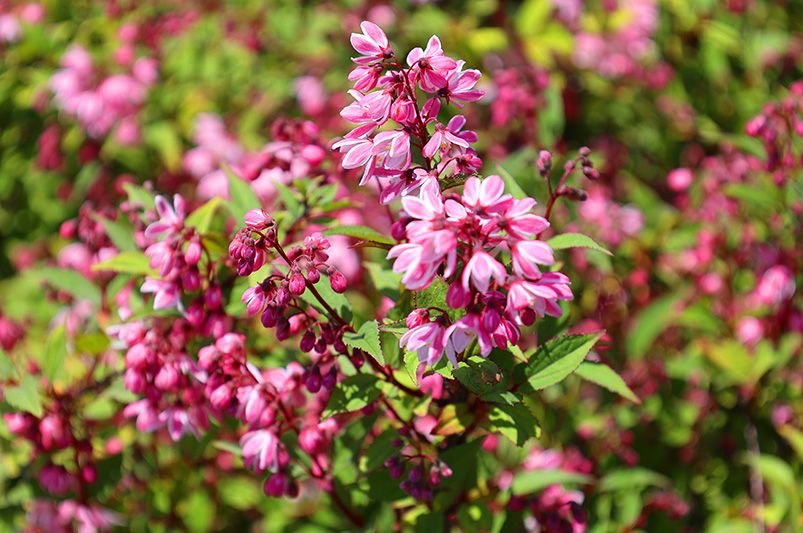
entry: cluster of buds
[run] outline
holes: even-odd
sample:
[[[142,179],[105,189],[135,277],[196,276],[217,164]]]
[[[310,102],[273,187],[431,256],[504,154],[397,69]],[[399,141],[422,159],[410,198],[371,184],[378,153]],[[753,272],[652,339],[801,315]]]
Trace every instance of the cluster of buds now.
[[[400,450],[387,458],[384,465],[391,477],[395,479],[401,479],[400,488],[414,499],[425,502],[431,502],[436,488],[440,485],[442,478],[451,477],[453,473],[450,467],[445,463],[437,458],[433,459],[421,454],[417,448],[412,445],[405,446],[401,437],[393,440],[391,444]],[[408,428],[403,428],[400,433],[404,436],[409,436]]]
[[[127,348],[125,359],[126,368],[124,382],[127,389],[143,398],[128,405],[123,412],[126,417],[136,417],[137,428],[145,433],[166,427],[173,440],[179,440],[184,434],[189,433],[199,437],[209,426],[210,411],[205,403],[204,388],[206,374],[184,350],[195,329],[185,319],[171,320],[154,319],[150,321],[136,321],[109,328],[108,333],[116,339],[121,347]]]
[[[361,185],[375,177],[381,190],[380,200],[383,204],[416,191],[424,183],[458,174],[474,174],[482,163],[471,145],[478,137],[473,131],[465,130],[466,118],[458,114],[444,124],[438,120],[442,102],[462,106],[461,102],[472,102],[480,99],[484,93],[475,87],[481,73],[473,69],[463,70],[464,64],[445,55],[436,36],[431,37],[425,50],[416,47],[408,53],[404,66],[381,29],[373,23],[365,21],[361,25],[363,34],[351,34],[351,44],[362,56],[352,59],[357,65],[348,78],[356,83],[350,94],[355,101],[342,110],[341,115],[358,126],[332,146],[345,154],[342,164],[345,169],[363,168]],[[413,164],[412,146],[420,147],[423,165]],[[390,121],[396,122],[397,128],[376,132],[379,128]],[[423,105],[419,105],[419,89],[429,97]]]
[[[788,95],[780,102],[767,103],[761,113],[750,121],[745,128],[747,134],[762,141],[767,154],[766,167],[768,171],[775,173],[776,181],[783,183],[785,174],[784,170],[798,168],[803,164],[803,156],[796,155],[794,151],[795,138],[803,138],[803,85],[803,81],[797,81],[790,87]]]
[[[268,213],[260,209],[248,211],[244,218],[246,227],[239,231],[229,246],[229,252],[236,265],[238,275],[245,276],[257,271],[265,264],[271,264],[271,271],[261,282],[245,291],[242,300],[250,316],[260,315],[263,326],[267,328],[276,328],[277,339],[284,340],[305,330],[301,343],[301,349],[306,352],[314,349],[319,354],[324,354],[331,345],[340,353],[345,353],[346,348],[342,341],[343,323],[331,309],[327,309],[336,323],[320,323],[316,314],[304,305],[299,305],[300,298],[308,291],[326,307],[328,303],[321,299],[314,285],[320,281],[322,274],[327,276],[332,290],[338,293],[345,292],[347,283],[345,276],[328,262],[329,241],[317,232],[304,238],[303,246],[295,246],[285,251],[277,238],[275,221]],[[278,257],[287,268],[282,270],[274,262]],[[320,334],[316,337],[312,327],[315,323]]]

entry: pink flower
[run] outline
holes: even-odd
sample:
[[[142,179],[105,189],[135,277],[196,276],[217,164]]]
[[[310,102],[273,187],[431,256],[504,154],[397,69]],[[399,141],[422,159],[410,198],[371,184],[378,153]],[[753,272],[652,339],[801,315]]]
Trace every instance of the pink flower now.
[[[407,63],[411,68],[412,71],[418,78],[421,89],[427,92],[434,93],[440,89],[447,86],[446,76],[448,72],[457,68],[457,63],[452,59],[444,55],[439,38],[433,35],[430,39],[426,50],[423,50],[419,47],[412,49],[407,56]]]
[[[473,88],[476,84],[481,76],[479,70],[471,69],[464,71],[462,69],[466,62],[462,61],[456,61],[456,68],[448,74],[447,81],[447,85],[438,91],[438,96],[444,97],[449,102],[456,100],[460,100],[466,102],[473,102],[479,100],[484,95],[484,91]],[[455,105],[463,106],[454,101]]]
[[[418,326],[407,331],[400,339],[400,346],[408,350],[417,352],[419,361],[433,366],[442,357],[444,349],[444,336],[445,328],[439,321],[433,321]]]
[[[363,21],[360,26],[362,30],[362,34],[352,33],[350,39],[352,45],[356,51],[365,57],[353,59],[355,63],[362,64],[366,64],[374,60],[383,60],[390,56],[392,52],[387,37],[381,28],[372,22],[367,21]]]
[[[279,469],[279,457],[280,441],[274,433],[265,429],[259,430],[251,431],[242,436],[240,440],[245,464],[258,472],[263,472],[267,470],[275,472]]]
[[[431,158],[436,154],[447,154],[451,149],[453,144],[465,149],[470,146],[468,141],[458,134],[467,121],[463,115],[457,115],[450,120],[447,126],[437,123],[430,139],[424,147],[423,154],[426,157]],[[472,137],[468,136],[476,141],[476,136]]]
[[[499,285],[503,285],[507,273],[503,265],[496,260],[488,253],[480,250],[476,250],[462,272],[462,284],[464,289],[468,290],[470,281],[480,292],[486,292],[489,288],[491,278]]]
[[[175,195],[172,206],[163,196],[159,195],[155,199],[157,213],[161,219],[149,225],[145,231],[146,236],[153,237],[167,232],[180,230],[184,226],[186,204],[185,200],[179,195]]]
[[[180,307],[180,288],[173,282],[163,280],[159,280],[146,277],[145,281],[139,290],[143,293],[154,293],[154,309],[168,309],[174,307]]]
[[[537,265],[544,265],[546,266],[554,264],[554,257],[551,247],[543,241],[531,240],[520,240],[514,244],[511,250],[514,271],[520,276],[531,279],[537,279],[542,275]]]

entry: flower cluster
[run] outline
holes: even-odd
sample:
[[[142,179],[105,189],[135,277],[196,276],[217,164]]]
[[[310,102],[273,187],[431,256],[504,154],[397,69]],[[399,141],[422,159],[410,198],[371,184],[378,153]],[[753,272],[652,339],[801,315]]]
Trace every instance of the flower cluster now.
[[[767,170],[775,173],[775,179],[782,182],[785,174],[784,170],[789,170],[803,166],[803,158],[795,155],[794,146],[796,139],[803,138],[803,81],[796,81],[789,89],[789,94],[780,102],[766,104],[761,114],[753,118],[745,127],[747,134],[761,140],[767,155],[766,166]]]
[[[72,45],[62,58],[61,63],[62,68],[53,74],[50,80],[50,86],[54,94],[55,105],[66,114],[75,118],[91,138],[102,139],[114,129],[115,141],[125,145],[137,144],[141,138],[138,114],[146,99],[148,90],[158,78],[158,65],[154,59],[142,57],[130,63],[130,72],[106,75],[97,71],[89,51],[78,45]]]
[[[519,341],[521,325],[532,325],[536,317],[545,315],[560,316],[562,312],[557,301],[572,299],[568,277],[558,272],[542,272],[541,268],[554,264],[552,248],[535,237],[549,227],[547,220],[530,212],[536,203],[532,198],[516,199],[504,192],[504,184],[500,176],[490,176],[482,180],[472,176],[466,181],[462,197],[455,194],[443,195],[435,181],[422,185],[420,197],[407,196],[402,201],[405,216],[399,221],[405,242],[392,248],[387,257],[394,259],[394,271],[403,273],[402,282],[409,290],[421,290],[429,286],[440,272],[444,280],[451,281],[446,297],[449,308],[467,310],[463,317],[449,325],[447,312],[438,311],[439,316],[430,322],[429,309],[416,310],[406,319],[410,331],[401,338],[402,346],[419,353],[420,361],[435,364],[444,353],[456,365],[456,355],[463,352],[476,337],[481,353],[487,356],[493,347],[504,348]],[[510,263],[505,266],[503,256],[510,257]]]
[[[463,102],[474,102],[482,97],[483,92],[475,87],[480,77],[479,71],[472,69],[463,70],[465,63],[446,56],[437,37],[431,36],[426,49],[415,48],[408,53],[404,66],[381,29],[367,20],[361,26],[363,34],[352,34],[351,43],[360,56],[352,60],[358,65],[348,77],[356,83],[350,94],[355,101],[342,110],[341,115],[358,126],[332,146],[345,154],[342,164],[345,169],[363,168],[360,184],[367,184],[371,178],[376,178],[381,191],[380,202],[387,204],[397,197],[414,192],[425,182],[458,174],[474,174],[482,164],[471,144],[478,139],[473,131],[465,130],[466,118],[458,114],[444,124],[437,119],[443,102],[461,106]],[[413,145],[421,150],[423,165],[414,164],[412,154]],[[419,106],[419,89],[429,98]],[[392,121],[397,128],[378,130]]]

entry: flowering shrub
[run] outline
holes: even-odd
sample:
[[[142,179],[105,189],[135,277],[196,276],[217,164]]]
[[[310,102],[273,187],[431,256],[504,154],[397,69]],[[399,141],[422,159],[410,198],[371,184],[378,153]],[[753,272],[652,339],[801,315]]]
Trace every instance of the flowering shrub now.
[[[768,2],[691,3],[542,1],[404,5],[367,3],[186,3],[166,8],[127,2],[54,2],[0,2],[0,114],[9,126],[0,137],[0,414],[0,531],[291,529],[407,531],[795,531],[803,525],[800,499],[803,319],[800,267],[803,82],[795,79],[801,46],[795,7]]]

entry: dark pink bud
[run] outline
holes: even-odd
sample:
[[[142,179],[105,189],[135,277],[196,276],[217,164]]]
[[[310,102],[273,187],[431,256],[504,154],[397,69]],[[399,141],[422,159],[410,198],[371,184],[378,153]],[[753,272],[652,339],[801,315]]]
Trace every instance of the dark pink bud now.
[[[537,166],[539,173],[543,176],[547,175],[550,171],[552,166],[552,156],[550,152],[543,150],[539,153],[539,155],[537,162]]]
[[[330,283],[332,290],[338,293],[342,293],[346,291],[347,285],[347,281],[344,275],[335,269],[331,274],[329,278]]]
[[[193,292],[199,289],[201,284],[201,280],[200,275],[197,269],[193,268],[185,271],[182,275],[181,279],[182,287],[185,291],[189,292]]]
[[[290,293],[296,296],[301,295],[305,291],[306,285],[304,277],[301,273],[296,272],[291,275],[289,279],[288,285],[288,289]]]
[[[531,308],[526,308],[521,311],[520,312],[519,316],[523,325],[527,326],[531,326],[535,322],[536,316],[535,312]]]
[[[446,301],[448,306],[453,309],[461,309],[466,307],[470,303],[471,297],[471,293],[463,287],[462,283],[457,279],[449,288],[446,295]]]
[[[209,309],[214,311],[219,310],[222,306],[223,302],[223,298],[221,289],[218,284],[211,284],[204,295],[204,300],[206,305]]]
[[[152,351],[143,344],[136,344],[127,351],[125,358],[125,363],[128,368],[138,368],[140,369],[145,367],[154,355]]]
[[[288,320],[281,316],[277,323],[276,330],[275,334],[278,340],[283,341],[290,337],[290,324]]]
[[[210,396],[209,400],[215,408],[221,411],[226,410],[229,406],[233,397],[233,393],[231,388],[228,385],[224,384],[215,389]]]
[[[322,383],[323,387],[328,390],[332,390],[336,386],[337,380],[337,371],[333,366],[323,378]]]
[[[202,252],[202,248],[200,238],[194,237],[190,241],[184,254],[184,259],[187,264],[191,266],[197,265],[201,258]]]
[[[313,367],[305,381],[305,385],[308,391],[314,394],[320,391],[322,385],[322,381],[320,371],[317,366]]]
[[[501,321],[501,317],[498,311],[494,309],[490,308],[486,308],[482,314],[482,323],[483,329],[490,333],[495,331]]]
[[[143,393],[146,385],[146,381],[144,375],[140,371],[130,368],[125,372],[124,383],[126,389],[136,394],[140,394]]]
[[[310,455],[325,453],[327,447],[327,442],[321,431],[316,427],[307,427],[300,432],[299,439],[299,444],[304,451]]]
[[[425,324],[429,322],[429,311],[425,309],[415,309],[407,316],[406,320],[406,324],[409,329],[412,329],[421,325]]]
[[[307,271],[307,280],[312,283],[314,284],[318,282],[320,278],[320,274],[317,269],[312,268]]]
[[[203,324],[206,317],[203,305],[197,301],[191,304],[187,309],[185,313],[185,317],[190,324],[191,325],[196,328]]]
[[[154,384],[159,390],[168,391],[173,389],[178,385],[179,379],[179,373],[175,366],[171,364],[162,367],[158,372],[154,380]]]
[[[300,344],[300,350],[304,352],[309,352],[315,346],[316,338],[312,331],[307,331],[302,337]]]
[[[81,470],[81,476],[84,482],[89,484],[93,484],[97,479],[97,470],[94,465],[85,465]]]
[[[276,326],[278,322],[279,316],[279,312],[277,308],[273,306],[268,306],[263,312],[261,316],[261,322],[265,328],[271,328]]]
[[[218,357],[219,353],[215,346],[209,345],[211,346],[206,346],[200,349],[198,353],[198,361],[199,365],[202,369],[207,370],[211,369]]]
[[[284,495],[285,490],[287,483],[287,478],[285,474],[281,473],[277,473],[269,477],[266,481],[263,488],[265,494],[270,497],[280,497]]]
[[[391,230],[391,235],[395,241],[403,241],[406,237],[406,222],[402,219],[393,223]]]

